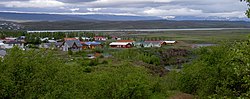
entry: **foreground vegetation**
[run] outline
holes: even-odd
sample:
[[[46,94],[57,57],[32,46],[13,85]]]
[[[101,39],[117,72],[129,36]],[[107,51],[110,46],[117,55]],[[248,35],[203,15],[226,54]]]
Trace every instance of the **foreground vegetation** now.
[[[184,65],[184,69],[180,72],[172,71],[171,72],[159,75],[155,72],[151,72],[156,69],[152,67],[161,67],[161,60],[154,54],[146,52],[126,50],[122,51],[114,52],[115,57],[107,60],[103,59],[95,60],[95,61],[83,59],[70,61],[56,56],[53,51],[39,50],[35,50],[23,51],[17,48],[12,49],[5,58],[1,60],[0,69],[0,98],[135,98],[165,98],[170,97],[179,92],[188,93],[201,98],[247,98],[250,93],[250,81],[249,77],[250,61],[250,40],[220,44],[217,46],[201,48],[194,51],[196,58],[191,62]],[[144,64],[138,64],[131,60],[141,60]],[[127,52],[136,56],[137,57],[128,56]],[[98,63],[93,65],[96,61]]]

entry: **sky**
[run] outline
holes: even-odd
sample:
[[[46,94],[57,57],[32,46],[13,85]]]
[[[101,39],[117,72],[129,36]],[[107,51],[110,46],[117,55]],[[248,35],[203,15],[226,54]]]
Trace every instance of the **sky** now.
[[[118,15],[141,16],[155,16],[160,17],[166,19],[174,18],[178,16],[184,16],[207,17],[215,17],[232,18],[230,17],[244,18],[246,17],[244,13],[248,8],[246,3],[239,0],[0,0],[0,12],[4,12],[27,13],[35,13],[58,14],[78,14],[82,15],[89,14],[101,14]]]

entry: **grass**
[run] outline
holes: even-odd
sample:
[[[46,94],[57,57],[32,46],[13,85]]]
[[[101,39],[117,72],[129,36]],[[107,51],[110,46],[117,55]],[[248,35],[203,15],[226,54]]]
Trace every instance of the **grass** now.
[[[213,31],[173,31],[161,32],[149,33],[145,33],[133,34],[133,36],[144,38],[163,38],[166,40],[170,40],[183,41],[189,43],[217,43],[220,41],[229,41],[242,40],[246,40],[250,34],[250,31],[248,30],[215,30]]]

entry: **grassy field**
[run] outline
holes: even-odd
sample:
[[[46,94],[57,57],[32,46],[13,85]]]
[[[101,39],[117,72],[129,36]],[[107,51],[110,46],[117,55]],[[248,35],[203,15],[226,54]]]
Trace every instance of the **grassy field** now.
[[[164,32],[146,33],[141,33],[131,34],[134,36],[140,38],[146,37],[147,38],[163,38],[166,40],[170,40],[183,41],[187,43],[217,43],[221,41],[228,41],[243,40],[247,39],[250,34],[250,30],[216,30],[212,31],[170,31]]]

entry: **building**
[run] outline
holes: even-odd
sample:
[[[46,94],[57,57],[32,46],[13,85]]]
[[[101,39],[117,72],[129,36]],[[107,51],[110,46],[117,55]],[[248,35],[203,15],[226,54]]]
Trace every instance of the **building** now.
[[[149,48],[150,47],[162,47],[162,44],[159,42],[144,42],[143,45],[143,47]]]
[[[132,48],[133,47],[132,43],[126,42],[113,42],[109,44],[111,48]]]
[[[178,42],[176,41],[164,41],[167,45],[170,44],[176,44]]]
[[[144,42],[136,42],[135,41],[134,46],[138,48],[143,48],[144,46]]]
[[[167,45],[171,45],[176,43],[176,41],[146,41],[142,42],[135,42],[135,46],[138,48],[147,47],[161,47]]]
[[[85,41],[89,41],[93,39],[94,38],[86,37],[82,37],[82,40]]]
[[[65,41],[64,41],[60,47],[61,50],[64,51],[70,51],[68,50],[74,51],[78,51],[82,50],[82,45],[80,41],[78,40],[67,40]]]
[[[98,41],[106,41],[108,38],[107,37],[97,36],[93,38],[95,39],[93,40]]]
[[[95,42],[82,42],[82,49],[94,49],[98,47],[98,48],[102,48],[104,46],[100,43],[102,42],[97,42],[93,41]]]
[[[6,49],[10,49],[14,47],[14,46],[18,46],[19,48],[24,49],[24,43],[20,41],[10,40],[12,41],[6,41],[5,43],[1,42],[3,43],[0,42],[0,48]]]
[[[161,47],[166,45],[168,44],[164,41],[145,41],[143,44],[144,47]]]

